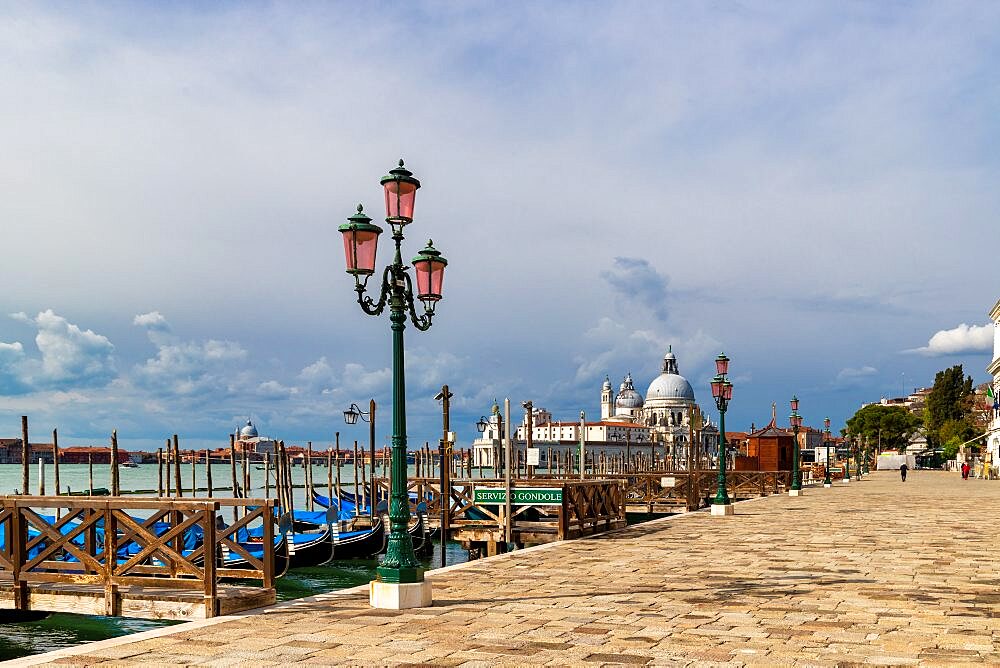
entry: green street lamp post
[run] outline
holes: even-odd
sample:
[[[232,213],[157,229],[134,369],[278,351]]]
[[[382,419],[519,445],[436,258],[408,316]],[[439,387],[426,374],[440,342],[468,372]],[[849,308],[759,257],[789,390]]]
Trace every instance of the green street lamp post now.
[[[415,554],[407,528],[410,513],[407,491],[407,451],[403,331],[408,317],[417,330],[425,331],[431,327],[436,304],[442,297],[443,276],[447,261],[430,243],[411,261],[414,277],[402,260],[401,248],[404,227],[412,222],[416,191],[421,185],[400,159],[398,166],[380,180],[384,192],[386,208],[385,222],[390,225],[395,248],[393,262],[384,268],[377,301],[365,294],[368,281],[375,272],[378,237],[383,230],[372,222],[359,203],[357,210],[339,230],[343,236],[347,273],[354,275],[358,304],[367,315],[378,316],[389,306],[392,336],[393,372],[393,424],[391,458],[391,488],[389,508],[390,531],[385,558],[377,569],[376,579],[371,583],[370,602],[373,607],[396,609],[431,605],[431,584],[424,581],[423,569]],[[418,315],[415,308],[415,299],[423,304],[423,313]]]
[[[826,417],[824,420],[824,443],[826,454],[826,460],[824,484],[824,488],[831,488],[832,486],[830,452],[830,418]]]
[[[792,479],[789,491],[789,496],[798,496],[802,494],[799,439],[798,440],[799,428],[802,423],[802,418],[798,413],[799,399],[794,395],[790,402],[792,412],[790,416],[790,423],[793,429],[793,446]]]
[[[865,445],[862,450],[862,475],[867,475],[870,473],[869,464],[869,451],[867,445]]]
[[[725,414],[732,395],[733,384],[727,378],[729,359],[723,352],[715,359],[717,372],[711,383],[712,394],[720,414],[720,437],[718,457],[717,491],[712,503],[711,510],[712,515],[718,515],[722,516],[734,514],[734,509],[726,488],[726,470],[727,448],[725,429]]]
[[[351,406],[344,411],[345,424],[355,425],[359,417],[369,424],[369,455],[370,459],[369,466],[369,476],[371,488],[368,492],[369,506],[369,516],[374,520],[377,492],[375,488],[375,474],[376,470],[375,455],[376,411],[377,406],[375,400],[371,399],[369,403],[369,411],[364,411],[357,404],[352,402]],[[361,498],[355,483],[355,493],[357,498]]]
[[[851,461],[852,457],[855,457],[855,445],[853,441],[848,443],[845,459],[845,475],[843,481],[846,485],[851,482]]]

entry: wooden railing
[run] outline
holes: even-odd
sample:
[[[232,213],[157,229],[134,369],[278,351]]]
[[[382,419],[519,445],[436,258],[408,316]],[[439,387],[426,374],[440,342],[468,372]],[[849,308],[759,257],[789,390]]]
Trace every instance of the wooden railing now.
[[[19,610],[30,610],[29,589],[35,583],[53,583],[103,589],[106,615],[121,615],[120,587],[143,587],[201,591],[204,617],[219,615],[219,578],[236,578],[261,581],[262,589],[274,590],[274,500],[254,499],[179,500],[108,497],[45,497],[11,496],[0,498],[0,577],[8,580],[13,589],[14,607]],[[253,524],[262,525],[260,558],[239,543],[240,532]],[[232,526],[222,526],[219,507],[246,506],[246,515]],[[224,549],[245,559],[245,568],[227,568],[221,559]],[[44,516],[47,509],[59,517]]]

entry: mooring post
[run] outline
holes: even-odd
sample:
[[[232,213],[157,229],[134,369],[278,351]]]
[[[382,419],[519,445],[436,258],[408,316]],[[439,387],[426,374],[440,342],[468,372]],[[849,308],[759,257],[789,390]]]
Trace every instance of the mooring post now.
[[[60,478],[60,456],[58,442],[58,436],[57,429],[53,429],[53,449],[54,471],[54,481],[55,493],[58,497],[61,493]],[[60,513],[58,509],[57,511],[57,518]]]
[[[175,486],[175,491],[178,498],[182,498],[183,496],[181,473],[181,466],[179,448],[179,443],[178,434],[172,435],[173,443],[174,470]]]
[[[117,431],[113,429],[111,437],[111,450],[110,455],[111,463],[111,495],[115,497],[119,496],[120,491],[119,484],[118,453]]]
[[[213,479],[211,465],[210,449],[206,447],[205,456],[206,477],[207,489],[207,494],[209,498],[214,498]]]
[[[29,470],[30,460],[28,429],[28,416],[22,416],[22,446],[21,450],[22,476],[21,494],[27,495],[30,494],[29,483]]]

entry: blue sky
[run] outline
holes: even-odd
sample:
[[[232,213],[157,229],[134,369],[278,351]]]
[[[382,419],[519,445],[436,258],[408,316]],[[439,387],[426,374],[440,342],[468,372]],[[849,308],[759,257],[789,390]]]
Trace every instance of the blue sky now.
[[[600,383],[631,371],[644,392],[669,344],[706,409],[711,360],[721,349],[730,354],[736,387],[727,425],[736,430],[768,419],[772,400],[785,416],[788,396],[798,394],[808,423],[843,422],[860,403],[932,383],[934,371],[960,362],[981,381],[993,341],[985,313],[999,296],[990,268],[998,202],[1000,7],[991,3],[617,3],[313,3],[154,4],[16,3],[0,8],[0,214],[6,232],[0,314],[0,432],[14,435],[25,412],[39,434],[58,426],[69,442],[98,442],[116,427],[125,447],[148,447],[177,431],[188,445],[216,443],[249,414],[264,432],[290,441],[365,438],[365,430],[342,425],[342,408],[373,396],[388,410],[390,354],[388,320],[368,318],[355,306],[336,228],[363,201],[371,212],[380,209],[379,178],[401,155],[423,183],[405,251],[412,256],[429,237],[449,259],[444,299],[431,332],[407,331],[410,431],[413,441],[434,440],[440,423],[433,396],[444,381],[456,392],[454,423],[467,443],[495,397],[534,401],[564,419],[598,411]]]

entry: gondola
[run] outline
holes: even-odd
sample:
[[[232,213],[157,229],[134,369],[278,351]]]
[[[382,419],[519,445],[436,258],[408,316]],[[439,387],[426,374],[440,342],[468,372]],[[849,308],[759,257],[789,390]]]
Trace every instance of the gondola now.
[[[361,530],[335,533],[333,537],[333,559],[366,559],[373,558],[385,549],[386,543],[385,525],[381,517],[375,517],[372,527]]]
[[[408,529],[414,549],[418,551],[430,545],[426,508],[426,504],[422,502],[416,505],[416,511],[412,513]],[[369,515],[368,506],[357,507],[354,500],[354,495],[342,491],[341,496],[339,516],[341,520],[348,521],[359,515]],[[311,492],[315,505],[328,509],[330,505],[330,498],[320,494],[314,488]],[[383,500],[376,505],[376,516],[384,515],[387,509],[387,502]],[[296,510],[296,522],[304,520],[307,516]],[[384,524],[388,524],[387,518]]]

